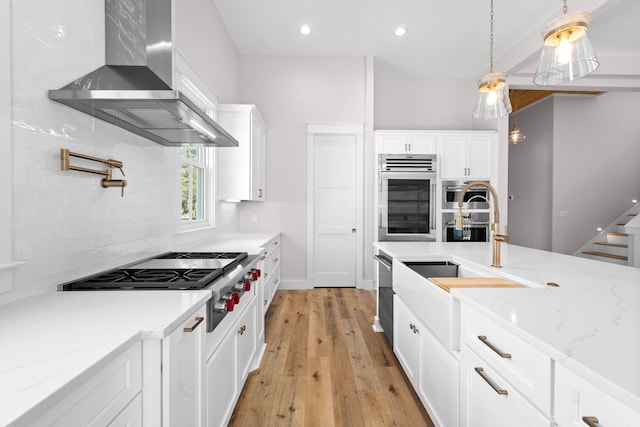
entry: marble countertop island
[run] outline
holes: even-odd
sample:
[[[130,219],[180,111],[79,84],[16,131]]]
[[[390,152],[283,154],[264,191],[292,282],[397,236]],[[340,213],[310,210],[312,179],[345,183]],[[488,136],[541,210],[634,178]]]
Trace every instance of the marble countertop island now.
[[[493,320],[547,354],[557,363],[563,365],[636,411],[640,413],[640,269],[511,245],[502,245],[502,269],[491,267],[491,243],[379,242],[373,246],[401,261],[436,260],[450,260],[491,276],[503,277],[531,287],[522,289],[452,289],[452,295]],[[558,288],[546,286],[550,282],[558,284]]]

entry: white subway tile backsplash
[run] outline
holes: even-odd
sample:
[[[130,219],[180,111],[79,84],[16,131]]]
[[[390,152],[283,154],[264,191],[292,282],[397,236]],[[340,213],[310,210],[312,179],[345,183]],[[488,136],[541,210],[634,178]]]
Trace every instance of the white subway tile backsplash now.
[[[11,2],[12,36],[13,242],[13,259],[26,261],[14,271],[14,290],[19,293],[39,292],[56,289],[57,284],[173,249],[176,244],[176,232],[180,232],[180,149],[161,146],[107,123],[48,99],[47,91],[61,87],[104,64],[104,2],[81,0],[21,0]],[[122,177],[119,170],[113,170],[114,179],[127,179],[124,198],[118,188],[103,189],[100,185],[100,175],[60,170],[60,148],[98,157],[123,161],[126,176]],[[237,205],[221,204],[219,210],[222,223],[233,223]],[[104,171],[107,165],[72,158],[70,163]]]
[[[14,258],[27,262],[16,270],[14,288],[18,291],[36,292],[55,289],[56,284],[108,267],[113,267],[169,248],[175,240],[176,222],[171,214],[179,203],[178,195],[167,196],[164,187],[175,188],[171,180],[177,177],[175,156],[179,151],[165,152],[163,147],[48,99],[47,90],[59,88],[102,65],[104,61],[104,2],[77,0],[20,1],[12,3],[12,36],[13,212]],[[60,170],[60,148],[100,157],[122,160],[129,185],[122,199],[119,189],[103,189],[100,185],[101,176],[78,172]],[[103,170],[107,165],[72,158],[72,164]],[[122,178],[119,171],[114,170],[114,178]]]

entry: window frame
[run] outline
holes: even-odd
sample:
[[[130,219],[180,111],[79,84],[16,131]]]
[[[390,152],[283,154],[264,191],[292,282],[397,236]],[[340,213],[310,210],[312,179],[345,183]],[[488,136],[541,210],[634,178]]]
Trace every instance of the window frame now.
[[[180,216],[179,220],[183,231],[215,225],[213,223],[214,213],[215,187],[213,166],[215,163],[215,149],[208,147],[203,147],[187,146],[181,148],[180,153],[179,181],[180,185]],[[183,166],[188,165],[191,167],[196,167],[202,169],[201,189],[197,192],[200,196],[201,200],[199,204],[203,212],[200,218],[195,219],[191,219],[191,210],[189,210],[189,216],[185,218],[183,214],[182,204],[183,200],[182,191]],[[186,156],[186,149],[198,149],[198,161],[193,161]],[[189,206],[193,207],[192,198],[192,194],[190,194],[189,201]],[[189,192],[191,193],[192,187],[189,183]],[[192,178],[190,171],[190,179]]]

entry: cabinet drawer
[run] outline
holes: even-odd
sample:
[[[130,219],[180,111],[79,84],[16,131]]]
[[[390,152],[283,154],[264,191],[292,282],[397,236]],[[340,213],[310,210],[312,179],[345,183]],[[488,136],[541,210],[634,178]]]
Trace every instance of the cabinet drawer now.
[[[270,254],[264,261],[264,266],[262,267],[266,270],[263,273],[264,277],[268,280],[278,266],[280,261],[280,248],[278,247],[273,250]]]
[[[140,393],[142,385],[142,372],[141,363],[142,357],[141,342],[138,341],[119,355],[115,359],[74,389],[67,392],[66,396],[59,402],[51,402],[54,406],[33,422],[25,425],[70,426],[74,425],[95,426],[107,425]],[[24,425],[20,423],[16,425]]]
[[[142,427],[142,397],[139,393],[134,399],[109,425],[109,427]]]
[[[588,426],[589,424],[582,417],[588,417],[599,426],[606,426],[625,427],[640,426],[640,413],[636,412],[561,365],[556,365],[554,402],[555,412],[555,419],[560,427]]]
[[[264,247],[260,253],[260,257],[262,261],[268,258],[274,251],[276,249],[280,247],[280,237],[276,237],[267,243]]]
[[[493,368],[463,343],[461,350],[462,356],[462,385],[461,389],[462,427],[549,427],[554,425],[552,421],[538,410],[511,384]]]
[[[461,310],[462,322],[462,341],[475,351],[490,365],[519,390],[522,394],[547,415],[551,416],[552,362],[551,358],[481,314],[463,305]]]

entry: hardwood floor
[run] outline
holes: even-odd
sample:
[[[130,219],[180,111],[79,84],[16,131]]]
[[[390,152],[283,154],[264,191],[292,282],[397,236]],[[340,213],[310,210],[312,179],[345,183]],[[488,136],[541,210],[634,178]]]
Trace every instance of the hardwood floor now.
[[[371,325],[375,311],[375,292],[347,288],[320,288],[307,291],[278,291],[267,313],[265,329],[267,347],[261,367],[249,376],[229,424],[234,427],[281,426],[341,426],[348,427],[407,426],[416,427],[433,425],[400,366],[383,334],[373,332]]]

